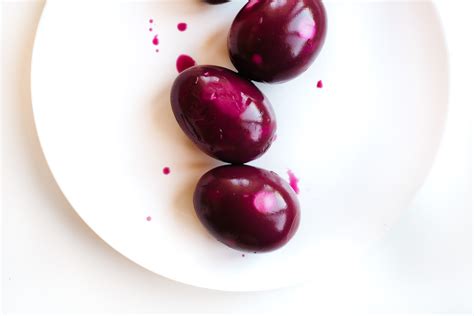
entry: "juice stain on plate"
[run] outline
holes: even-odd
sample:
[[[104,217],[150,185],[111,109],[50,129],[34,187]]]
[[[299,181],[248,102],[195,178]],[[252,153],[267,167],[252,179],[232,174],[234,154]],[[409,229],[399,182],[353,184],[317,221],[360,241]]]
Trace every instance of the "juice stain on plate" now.
[[[179,73],[191,67],[196,65],[196,63],[194,59],[187,55],[183,54],[179,56],[178,57],[176,61],[176,68]]]
[[[152,220],[152,217],[151,216],[147,216],[146,218],[146,222],[147,220],[148,222]]]
[[[289,183],[293,190],[298,194],[300,190],[299,189],[298,184],[299,180],[291,170],[289,170],[287,171],[289,179]]]
[[[177,24],[177,29],[182,32],[184,32],[187,28],[187,23],[182,22]]]
[[[321,88],[319,89],[323,88],[323,84],[322,80],[319,80],[317,83],[317,88]]]
[[[152,40],[152,44],[155,46],[158,46],[159,45],[159,41],[158,34],[155,34]],[[148,28],[149,32],[153,32],[153,27],[151,26]],[[149,23],[152,24],[153,24],[154,20],[153,19],[149,19]],[[159,49],[157,48],[156,47],[155,52],[159,52]]]
[[[171,171],[169,167],[164,167],[162,171],[164,175],[166,175],[170,174]]]
[[[158,35],[155,35],[152,41],[153,45],[157,46],[159,43]]]

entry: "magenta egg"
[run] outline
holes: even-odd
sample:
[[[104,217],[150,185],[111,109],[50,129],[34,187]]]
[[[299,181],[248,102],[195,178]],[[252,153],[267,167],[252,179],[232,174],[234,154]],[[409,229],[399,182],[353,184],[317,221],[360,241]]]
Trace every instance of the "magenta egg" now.
[[[309,68],[322,48],[325,38],[327,25],[325,8],[321,0],[250,0],[240,11],[232,23],[228,38],[228,48],[231,60],[240,74],[252,80],[271,83],[284,82],[297,76]]]
[[[233,71],[217,66],[194,66],[180,73],[174,82],[171,91],[171,104],[174,115],[179,125],[186,135],[205,153],[215,158],[225,162],[241,164],[255,159],[265,153],[272,144],[276,130],[276,121],[274,112],[269,101],[256,86]]]
[[[194,194],[194,207],[200,221],[215,238],[230,247],[238,250],[260,252],[272,251],[285,245],[294,235],[299,225],[300,217],[300,209],[297,196],[288,183],[273,172],[262,169],[244,165],[228,165],[212,169],[202,176],[198,182]]]

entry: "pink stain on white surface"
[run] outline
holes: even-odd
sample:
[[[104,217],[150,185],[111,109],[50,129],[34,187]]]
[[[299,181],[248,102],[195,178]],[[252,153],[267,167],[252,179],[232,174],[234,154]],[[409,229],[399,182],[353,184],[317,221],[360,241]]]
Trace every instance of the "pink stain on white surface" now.
[[[257,54],[253,54],[252,57],[252,62],[258,65],[260,65],[261,64],[263,60],[261,55]]]
[[[197,65],[196,64],[195,60],[191,57],[187,55],[181,54],[183,55],[178,56],[176,63],[176,68],[179,73],[195,65]]]
[[[319,80],[317,83],[317,88],[321,89],[322,87],[323,89],[323,84],[322,80]]]
[[[298,185],[299,180],[291,170],[289,170],[287,171],[289,179],[289,183],[292,188],[295,192],[295,193],[299,194],[300,191]]]
[[[164,167],[162,171],[164,175],[166,175],[170,174],[171,171],[169,167]]]
[[[151,221],[152,219],[152,217],[151,216],[147,216],[146,219],[146,221]]]
[[[187,28],[187,23],[182,22],[177,24],[177,29],[182,32],[184,32]]]
[[[150,24],[153,23],[153,19],[149,19],[149,22]]]
[[[152,41],[153,45],[157,46],[159,43],[158,35],[155,35]]]

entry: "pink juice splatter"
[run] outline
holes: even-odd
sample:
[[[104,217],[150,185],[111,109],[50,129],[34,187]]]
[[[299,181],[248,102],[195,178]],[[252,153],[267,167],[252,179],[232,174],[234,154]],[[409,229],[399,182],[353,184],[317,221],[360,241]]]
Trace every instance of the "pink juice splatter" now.
[[[298,194],[300,190],[299,189],[298,184],[299,180],[291,170],[288,170],[289,182],[290,185],[295,192],[296,193]]]
[[[323,88],[323,84],[322,80],[319,80],[317,83],[317,88]]]
[[[176,67],[178,72],[180,73],[185,70],[195,65],[197,65],[196,64],[195,60],[191,57],[187,55],[181,54],[183,55],[178,56],[176,63]]]
[[[158,35],[155,35],[152,41],[153,45],[157,46],[159,43]]]
[[[170,174],[171,171],[169,167],[164,167],[162,171],[164,175],[166,175]]]
[[[182,32],[184,32],[187,28],[187,23],[182,22],[177,24],[177,29]]]
[[[152,217],[151,216],[147,216],[146,219],[147,221],[151,221],[152,219]]]
[[[153,23],[153,19],[150,19],[149,22],[150,24]]]

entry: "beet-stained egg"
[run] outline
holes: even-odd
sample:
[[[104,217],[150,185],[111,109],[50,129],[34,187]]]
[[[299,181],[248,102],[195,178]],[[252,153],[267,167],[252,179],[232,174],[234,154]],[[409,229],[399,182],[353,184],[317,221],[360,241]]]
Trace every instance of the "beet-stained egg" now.
[[[322,48],[325,38],[327,25],[325,8],[321,0],[250,0],[240,11],[232,23],[228,38],[228,48],[231,60],[240,74],[252,80],[272,83],[283,82],[294,78],[309,68]]]
[[[205,153],[215,158],[225,162],[240,164],[253,160],[264,154],[273,142],[276,129],[276,121],[274,112],[269,101],[255,85],[232,71],[218,66],[196,66],[188,69],[179,74],[173,84],[171,92],[171,104],[174,115],[179,125],[186,135]]]
[[[288,184],[274,172],[245,165],[228,165],[215,168],[209,171],[200,178],[195,189],[193,201],[195,210],[200,221],[215,238],[230,247],[238,250],[260,252],[272,251],[285,245],[294,235],[298,227],[300,219],[300,208],[296,194]]]

